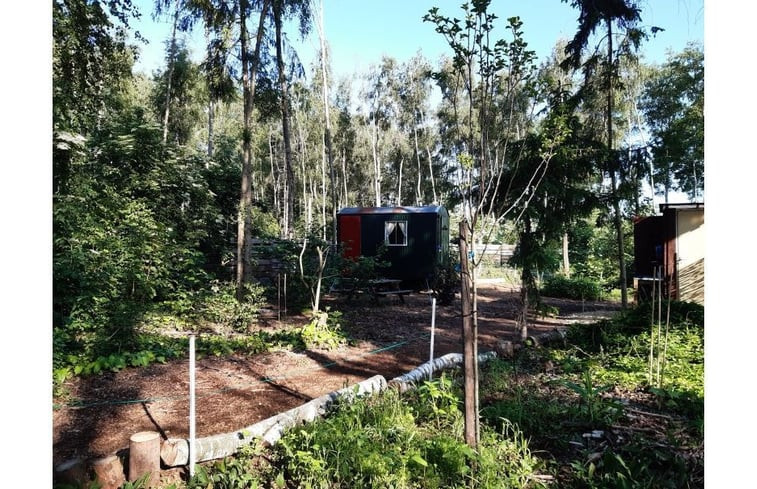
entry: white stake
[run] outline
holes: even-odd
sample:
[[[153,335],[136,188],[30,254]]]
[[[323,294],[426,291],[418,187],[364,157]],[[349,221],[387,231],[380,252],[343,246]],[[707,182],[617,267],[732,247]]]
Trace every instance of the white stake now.
[[[190,391],[189,398],[189,474],[190,478],[194,476],[195,461],[196,457],[195,450],[195,369],[195,335],[193,334],[189,336],[189,387]]]
[[[436,297],[432,295],[432,312],[431,327],[430,350],[430,362],[431,362],[429,374],[429,380],[432,380],[433,372],[434,348],[435,324]]]

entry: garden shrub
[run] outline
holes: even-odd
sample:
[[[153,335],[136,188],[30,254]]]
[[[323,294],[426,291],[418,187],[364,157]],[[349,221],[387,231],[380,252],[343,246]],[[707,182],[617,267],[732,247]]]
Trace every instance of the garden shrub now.
[[[582,300],[601,300],[603,297],[602,288],[599,282],[585,277],[567,277],[563,275],[554,275],[545,281],[541,289],[541,294],[548,297],[573,299]]]

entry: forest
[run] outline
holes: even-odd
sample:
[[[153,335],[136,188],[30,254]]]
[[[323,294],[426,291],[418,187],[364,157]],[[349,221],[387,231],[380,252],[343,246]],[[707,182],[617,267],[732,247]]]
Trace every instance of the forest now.
[[[441,205],[450,211],[450,236],[472,244],[513,244],[516,250],[506,267],[520,291],[518,326],[522,340],[528,337],[529,311],[544,310],[540,294],[549,286],[596,299],[615,299],[623,309],[633,310],[633,218],[656,214],[649,188],[665,203],[672,192],[684,192],[692,202],[704,202],[704,53],[702,44],[691,43],[659,64],[646,64],[642,55],[645,42],[663,28],[643,24],[643,3],[632,0],[601,1],[565,0],[577,14],[574,38],[557,42],[549,59],[539,62],[528,44],[529,27],[516,16],[498,19],[487,0],[470,0],[449,17],[432,7],[416,27],[435,32],[450,46],[443,60],[429,61],[421,52],[406,62],[385,55],[364,73],[335,81],[320,3],[314,0],[155,0],[152,12],[142,12],[129,0],[54,0],[52,6],[53,244],[53,377],[57,397],[65,383],[74,377],[162,361],[181,355],[143,325],[169,321],[189,325],[204,321],[224,324],[239,333],[281,294],[274,281],[261,279],[260,262],[274,263],[289,276],[288,308],[310,314],[318,324],[319,299],[339,271],[351,266],[366,274],[376,273],[377,261],[347,262],[338,254],[336,215],[344,207]],[[151,15],[171,20],[163,66],[150,76],[134,72],[140,34],[132,44],[134,18]],[[470,267],[476,298],[475,278],[504,272],[486,268],[480,258],[454,250],[443,276],[456,286],[455,274]],[[314,33],[319,40],[317,63],[303,67],[287,38]],[[186,43],[189,32],[203,32],[206,51],[201,62],[194,62]],[[421,394],[443,403],[450,399],[428,387]],[[230,351],[246,347],[236,339],[223,346]],[[583,395],[597,393],[588,378]]]

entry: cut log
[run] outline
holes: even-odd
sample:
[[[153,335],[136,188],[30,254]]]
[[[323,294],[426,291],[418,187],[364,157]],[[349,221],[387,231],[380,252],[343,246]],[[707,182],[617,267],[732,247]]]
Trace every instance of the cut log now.
[[[554,341],[561,341],[565,342],[567,338],[567,332],[562,329],[554,329],[554,330],[543,333],[533,336],[529,336],[526,341],[526,344],[530,344],[531,346],[538,347],[542,346]]]
[[[160,438],[158,432],[146,431],[134,434],[130,437],[129,452],[129,471],[128,473],[129,481],[135,481],[149,473],[149,478],[147,483],[147,487],[157,487],[160,477],[160,453],[161,449]]]
[[[118,489],[124,484],[125,480],[124,468],[119,457],[115,455],[106,457],[95,460],[92,465],[95,475],[95,479],[100,485],[101,489]]]
[[[415,387],[417,383],[421,382],[429,378],[429,374],[436,371],[454,368],[463,363],[463,354],[459,353],[449,353],[419,366],[407,373],[397,377],[389,381],[389,385],[399,389],[400,392],[404,392]],[[478,354],[478,362],[483,363],[491,359],[496,357],[496,353],[492,351]]]

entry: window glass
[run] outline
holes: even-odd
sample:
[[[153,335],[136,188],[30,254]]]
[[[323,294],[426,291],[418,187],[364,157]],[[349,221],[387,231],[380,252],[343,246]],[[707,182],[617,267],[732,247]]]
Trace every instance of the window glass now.
[[[385,241],[388,246],[407,246],[407,222],[403,221],[389,221],[385,223]]]

